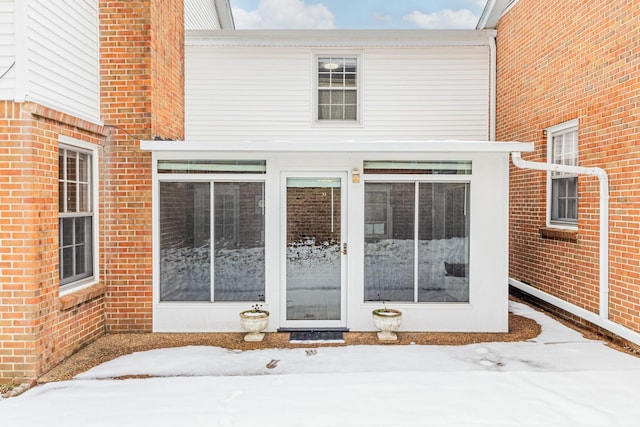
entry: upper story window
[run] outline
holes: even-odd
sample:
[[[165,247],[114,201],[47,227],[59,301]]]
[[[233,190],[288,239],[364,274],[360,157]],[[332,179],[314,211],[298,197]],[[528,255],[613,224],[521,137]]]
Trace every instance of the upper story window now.
[[[548,217],[550,225],[559,225],[576,226],[578,219],[578,175],[564,172],[550,172],[548,182],[548,206],[549,213]],[[572,120],[547,129],[548,161],[553,164],[578,166],[578,120]]]
[[[317,63],[318,78],[317,83],[317,121],[334,121],[357,122],[359,113],[358,108],[358,56],[319,56]]]
[[[60,282],[61,288],[69,288],[69,285],[94,276],[94,211],[95,185],[93,177],[93,166],[94,155],[92,151],[74,147],[61,145],[59,149],[59,246],[60,268]]]

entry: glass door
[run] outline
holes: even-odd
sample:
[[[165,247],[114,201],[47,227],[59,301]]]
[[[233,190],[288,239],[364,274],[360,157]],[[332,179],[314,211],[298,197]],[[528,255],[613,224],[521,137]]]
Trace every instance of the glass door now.
[[[285,240],[284,251],[284,313],[283,326],[288,327],[313,328],[324,327],[344,327],[346,323],[345,287],[347,244],[345,239],[346,195],[345,187],[347,174],[323,174],[315,173],[307,175],[298,173],[283,175],[285,191],[284,228]]]

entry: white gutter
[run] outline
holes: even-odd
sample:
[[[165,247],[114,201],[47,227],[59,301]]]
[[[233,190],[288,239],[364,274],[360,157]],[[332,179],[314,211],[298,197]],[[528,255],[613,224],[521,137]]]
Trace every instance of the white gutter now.
[[[514,165],[519,168],[553,172],[560,172],[593,176],[598,177],[600,190],[599,245],[599,282],[600,294],[599,315],[597,316],[590,312],[514,279],[510,278],[509,283],[513,286],[561,308],[635,343],[640,344],[640,334],[609,320],[609,199],[608,176],[603,169],[596,167],[591,168],[526,161],[522,159],[520,152],[511,152],[512,160]]]

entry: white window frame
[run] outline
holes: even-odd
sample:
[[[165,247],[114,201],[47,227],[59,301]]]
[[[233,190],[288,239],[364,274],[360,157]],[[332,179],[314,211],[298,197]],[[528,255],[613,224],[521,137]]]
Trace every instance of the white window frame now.
[[[91,241],[92,247],[89,253],[91,253],[92,275],[64,284],[60,284],[60,295],[62,296],[92,285],[98,282],[99,272],[99,250],[100,244],[98,232],[98,224],[99,220],[98,209],[98,169],[99,155],[98,146],[79,140],[62,135],[58,137],[59,149],[62,149],[82,153],[90,156],[89,187],[89,197],[90,215],[92,219],[91,230]],[[78,216],[72,213],[59,213],[59,221],[64,218]],[[60,256],[58,279],[61,281],[62,260]],[[60,253],[61,240],[58,243],[58,252]],[[60,168],[65,165],[59,165]]]
[[[578,178],[578,174],[571,174],[559,172],[547,172],[547,190],[546,223],[548,227],[559,228],[574,230],[578,229],[578,220],[577,215],[575,220],[560,220],[552,218],[553,200],[553,180],[559,178]],[[547,162],[552,165],[554,156],[554,137],[576,132],[576,160],[574,166],[578,166],[579,156],[579,146],[578,135],[579,119],[574,119],[545,129],[547,138]],[[579,204],[579,194],[577,202]]]
[[[313,54],[313,101],[313,116],[312,121],[314,125],[325,126],[345,126],[347,127],[360,126],[362,122],[362,56],[360,52],[333,50],[328,51],[318,51]],[[356,93],[356,120],[319,119],[319,90],[321,89],[319,85],[319,62],[320,58],[328,58],[343,58],[356,60],[356,85],[354,90]]]

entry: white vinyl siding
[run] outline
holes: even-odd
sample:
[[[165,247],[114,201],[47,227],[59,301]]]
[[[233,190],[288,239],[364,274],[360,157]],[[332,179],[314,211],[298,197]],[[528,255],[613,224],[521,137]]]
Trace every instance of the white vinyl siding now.
[[[186,44],[186,139],[192,141],[283,140],[316,140],[321,136],[323,140],[489,140],[489,74],[490,55],[488,46],[444,46],[401,48],[384,47],[359,49],[362,53],[360,61],[360,126],[332,126],[314,127],[313,98],[316,55],[324,54],[321,50],[303,47],[199,46]],[[337,50],[327,50],[326,55],[335,55]]]
[[[25,8],[25,47],[19,60],[26,61],[26,73],[24,77],[25,99],[89,120],[99,121],[99,45],[97,0],[79,0],[71,2],[55,2],[44,0],[29,0]]]
[[[14,0],[0,0],[0,76],[4,76],[0,80],[0,99],[12,99],[14,95],[15,75],[15,68],[14,64],[15,58],[15,4]]]
[[[184,0],[184,14],[185,30],[213,30],[221,28],[219,27],[217,11],[213,0]]]

